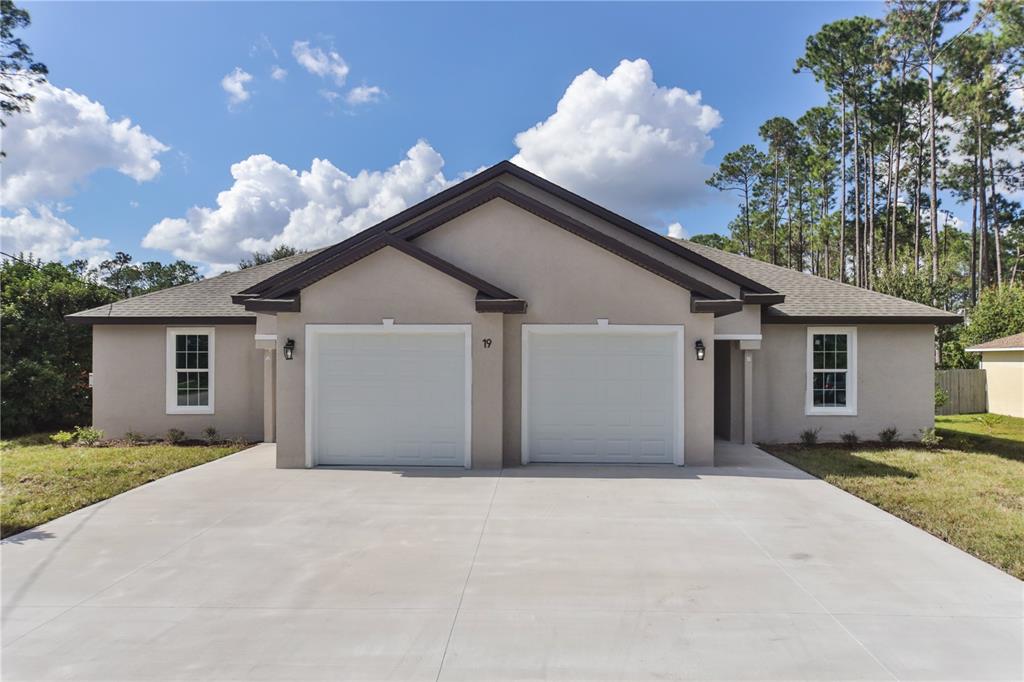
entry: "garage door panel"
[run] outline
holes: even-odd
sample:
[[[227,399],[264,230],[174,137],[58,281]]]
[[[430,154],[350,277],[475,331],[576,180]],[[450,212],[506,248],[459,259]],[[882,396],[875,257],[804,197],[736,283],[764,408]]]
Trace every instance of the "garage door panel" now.
[[[438,332],[322,333],[317,336],[315,372],[314,448],[317,461],[322,464],[405,465],[464,465],[468,425],[466,421],[466,339],[464,330]]]
[[[527,330],[526,353],[524,360],[526,391],[523,398],[526,417],[525,445],[531,461],[594,462],[674,462],[678,428],[677,382],[681,381],[677,364],[677,334],[673,331],[650,333],[607,332],[555,333]]]

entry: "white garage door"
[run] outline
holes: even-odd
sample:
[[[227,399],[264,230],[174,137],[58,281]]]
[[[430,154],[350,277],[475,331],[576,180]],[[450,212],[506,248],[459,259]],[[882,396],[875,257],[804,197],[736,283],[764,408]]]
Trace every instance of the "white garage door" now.
[[[322,465],[399,465],[468,466],[469,434],[468,329],[455,325],[396,327],[340,327],[311,331],[312,448],[315,462]]]
[[[682,380],[679,355],[681,328],[558,327],[543,325],[524,325],[524,461],[545,462],[648,463],[682,463]]]

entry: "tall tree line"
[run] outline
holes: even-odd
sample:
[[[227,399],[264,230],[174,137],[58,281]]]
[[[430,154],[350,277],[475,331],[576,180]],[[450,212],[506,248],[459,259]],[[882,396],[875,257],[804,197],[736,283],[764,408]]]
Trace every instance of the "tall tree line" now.
[[[963,0],[889,0],[884,18],[854,17],[827,24],[806,40],[804,53],[795,61],[794,72],[811,74],[827,93],[827,104],[812,108],[795,120],[773,116],[758,129],[759,139],[728,153],[707,184],[739,196],[739,214],[729,225],[730,237],[716,245],[769,262],[870,289],[907,295],[907,280],[917,281],[915,298],[952,309],[972,306],[986,287],[1019,284],[1024,278],[1024,209],[1016,198],[1024,187],[1024,4],[1015,0],[987,0],[973,8]],[[943,197],[970,211],[970,225],[957,225],[943,204]]]

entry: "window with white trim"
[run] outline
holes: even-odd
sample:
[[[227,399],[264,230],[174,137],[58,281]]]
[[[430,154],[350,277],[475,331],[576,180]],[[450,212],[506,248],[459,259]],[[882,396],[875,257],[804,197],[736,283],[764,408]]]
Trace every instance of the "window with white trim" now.
[[[214,328],[167,328],[167,414],[193,413],[202,414],[210,414],[214,412]]]
[[[856,399],[856,329],[840,327],[809,327],[807,335],[806,403],[805,412],[809,415],[855,415],[857,410]]]

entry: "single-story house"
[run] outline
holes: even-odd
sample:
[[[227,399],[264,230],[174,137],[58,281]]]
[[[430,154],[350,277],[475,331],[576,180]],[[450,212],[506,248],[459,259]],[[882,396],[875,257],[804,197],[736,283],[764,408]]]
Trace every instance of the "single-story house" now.
[[[1024,417],[1024,332],[976,345],[966,349],[967,352],[981,354],[980,368],[985,370],[987,387],[987,408],[990,413],[1019,417]]]
[[[173,427],[194,435],[211,425],[224,434],[276,442],[278,467],[330,465],[447,465],[491,468],[531,462],[563,462],[713,464],[715,438],[749,442],[796,441],[804,429],[818,429],[823,441],[853,430],[865,438],[892,424],[908,435],[933,425],[935,326],[960,320],[947,312],[684,241],[671,240],[508,162],[502,162],[331,247],[70,315],[68,321],[93,325],[94,425],[113,437],[129,431],[158,435]]]

